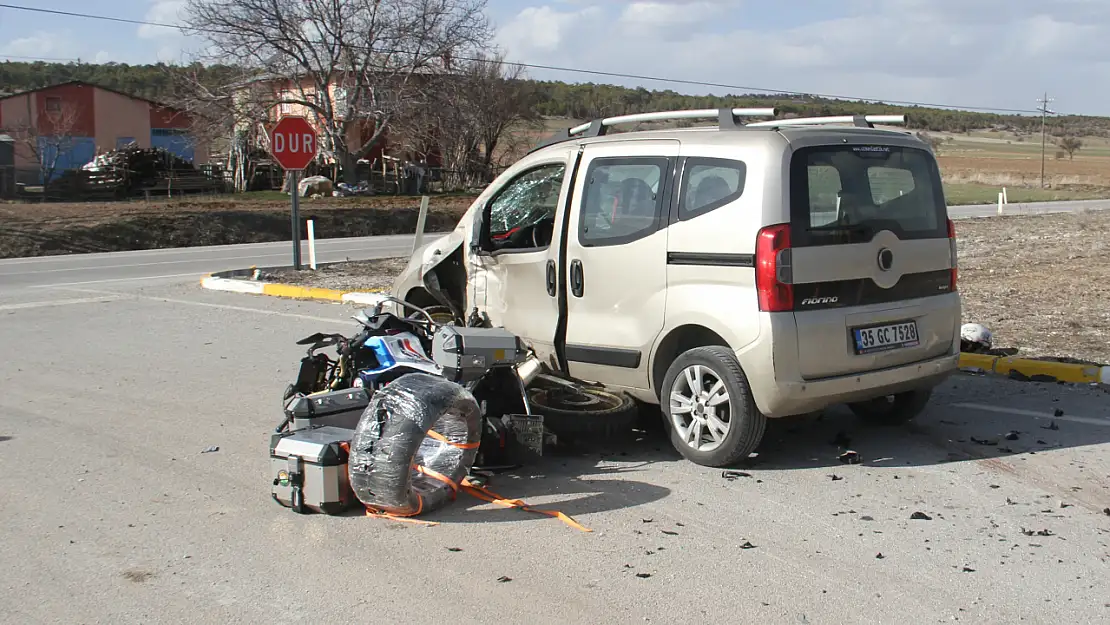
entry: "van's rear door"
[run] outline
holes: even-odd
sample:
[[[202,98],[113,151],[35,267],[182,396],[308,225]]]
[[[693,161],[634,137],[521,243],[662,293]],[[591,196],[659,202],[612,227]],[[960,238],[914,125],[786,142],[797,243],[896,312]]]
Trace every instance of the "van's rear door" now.
[[[949,222],[936,160],[928,150],[908,145],[841,143],[801,146],[792,153],[790,170],[791,266],[801,374],[806,380],[856,373],[916,362],[947,353],[960,320],[958,296],[954,294],[955,251],[949,237]]]

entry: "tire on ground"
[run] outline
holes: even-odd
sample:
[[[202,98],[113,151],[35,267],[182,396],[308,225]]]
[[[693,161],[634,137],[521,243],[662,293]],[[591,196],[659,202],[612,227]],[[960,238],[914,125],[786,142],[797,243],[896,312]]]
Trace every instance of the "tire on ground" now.
[[[584,394],[587,405],[577,406],[559,401],[559,385],[555,383],[545,384],[539,383],[528,389],[529,400],[533,412],[544,417],[544,426],[562,440],[603,439],[631,429],[638,415],[638,407],[632,397],[624,393],[616,393],[599,388],[579,387],[578,392]]]
[[[661,387],[661,407],[666,419],[672,445],[687,459],[700,465],[715,467],[729,466],[747,458],[759,445],[764,435],[767,419],[758,409],[753,399],[748,381],[735,355],[729,348],[721,346],[706,346],[692,349],[680,354],[669,367]],[[675,426],[671,409],[671,396],[675,386],[686,369],[697,364],[708,369],[724,384],[729,395],[729,429],[723,441],[716,449],[705,451],[693,449],[681,439]]]
[[[849,408],[859,417],[866,422],[878,425],[897,425],[910,421],[923,412],[931,398],[932,389],[918,389],[889,396],[884,396],[868,401],[848,404]]]
[[[440,377],[423,373],[408,373],[374,393],[357,426],[350,444],[349,464],[350,482],[356,496],[368,508],[400,516],[414,516],[434,510],[455,499],[455,488],[432,475],[442,475],[456,485],[461,482],[474,464],[481,435],[481,410],[473,395],[464,388]],[[414,465],[429,470],[423,474],[415,469]]]

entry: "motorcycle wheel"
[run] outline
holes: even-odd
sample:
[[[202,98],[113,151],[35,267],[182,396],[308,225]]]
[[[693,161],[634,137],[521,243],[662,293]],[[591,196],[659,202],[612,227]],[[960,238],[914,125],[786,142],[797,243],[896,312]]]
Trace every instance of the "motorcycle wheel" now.
[[[631,396],[623,393],[616,393],[600,388],[544,382],[541,378],[527,391],[533,412],[544,416],[544,426],[559,438],[567,440],[608,438],[630,429],[638,414],[637,406]]]

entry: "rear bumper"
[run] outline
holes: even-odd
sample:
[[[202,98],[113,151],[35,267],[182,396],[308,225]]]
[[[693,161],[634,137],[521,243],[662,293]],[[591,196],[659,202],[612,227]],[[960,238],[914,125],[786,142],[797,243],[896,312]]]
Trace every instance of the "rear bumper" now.
[[[752,388],[755,401],[760,410],[768,417],[783,417],[816,411],[833,404],[848,403],[911,390],[935,387],[959,369],[959,352],[915,363],[859,374],[855,374],[810,381],[777,381]]]

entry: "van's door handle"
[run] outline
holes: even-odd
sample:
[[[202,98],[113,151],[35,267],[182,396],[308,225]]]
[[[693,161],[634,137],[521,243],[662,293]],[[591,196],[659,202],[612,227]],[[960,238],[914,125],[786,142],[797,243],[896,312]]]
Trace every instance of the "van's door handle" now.
[[[548,295],[554,297],[556,294],[556,288],[557,278],[555,260],[548,260],[546,266],[546,286]]]
[[[584,281],[583,268],[580,260],[574,259],[570,265],[570,276],[571,290],[574,296],[579,297],[583,297],[584,287]]]

